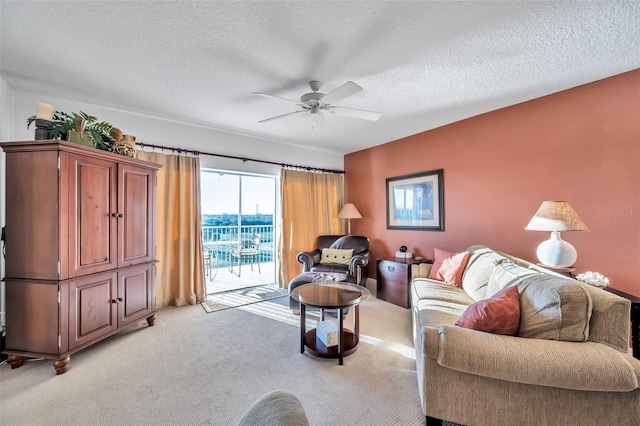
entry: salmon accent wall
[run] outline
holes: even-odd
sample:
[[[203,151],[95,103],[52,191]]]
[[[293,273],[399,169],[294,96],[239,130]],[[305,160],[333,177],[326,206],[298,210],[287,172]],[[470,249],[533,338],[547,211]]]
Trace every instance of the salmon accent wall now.
[[[372,255],[370,276],[375,277],[376,258],[392,257],[401,244],[414,254],[433,259],[433,248],[461,251],[474,244],[481,244],[536,263],[537,244],[550,237],[548,232],[525,231],[525,227],[543,200],[565,200],[571,204],[588,227],[590,232],[566,232],[561,235],[577,249],[576,273],[588,271],[600,272],[610,278],[612,287],[640,297],[640,69],[482,115],[345,156],[345,202],[354,202],[364,218],[352,222],[352,233],[369,237]],[[386,178],[444,168],[445,232],[386,229]]]

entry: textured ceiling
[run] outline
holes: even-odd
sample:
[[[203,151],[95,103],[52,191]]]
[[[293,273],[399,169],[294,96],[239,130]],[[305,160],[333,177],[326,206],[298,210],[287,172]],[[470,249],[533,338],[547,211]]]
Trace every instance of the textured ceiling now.
[[[224,2],[187,1],[165,2],[128,1],[36,2],[1,0],[1,28],[0,73],[11,87],[268,139],[342,153],[353,152],[473,116],[628,71],[640,67],[640,1],[555,2],[506,1]],[[327,114],[327,127],[313,131],[310,114],[298,114],[265,123],[257,121],[297,110],[298,105],[281,100],[256,96],[251,92],[263,92],[294,100],[309,91],[309,80],[321,81],[325,93],[352,79],[365,90],[336,104],[341,106],[382,112],[381,120],[375,122]]]

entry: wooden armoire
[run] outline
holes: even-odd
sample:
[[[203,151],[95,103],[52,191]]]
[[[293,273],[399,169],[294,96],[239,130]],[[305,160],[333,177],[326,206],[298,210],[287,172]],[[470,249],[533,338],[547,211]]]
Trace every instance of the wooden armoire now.
[[[6,154],[6,254],[5,282],[6,296],[6,353],[13,368],[20,367],[25,357],[40,357],[54,359],[56,374],[67,372],[71,354],[107,337],[132,324],[146,319],[149,326],[153,326],[156,310],[155,291],[155,196],[158,165],[60,140],[39,140],[0,143]]]

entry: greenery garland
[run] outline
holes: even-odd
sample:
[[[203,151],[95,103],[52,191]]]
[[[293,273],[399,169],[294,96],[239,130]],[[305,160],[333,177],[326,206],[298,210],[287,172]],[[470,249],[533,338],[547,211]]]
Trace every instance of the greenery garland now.
[[[73,112],[69,114],[59,111],[54,111],[53,116],[51,134],[52,139],[59,139],[66,140],[68,132],[75,129],[74,118],[82,118],[85,122],[84,132],[88,134],[91,138],[95,147],[102,150],[108,151],[112,151],[114,146],[117,142],[112,135],[112,132],[119,130],[107,122],[97,122],[97,118],[82,111],[78,113]],[[35,115],[26,119],[28,129],[36,119]]]

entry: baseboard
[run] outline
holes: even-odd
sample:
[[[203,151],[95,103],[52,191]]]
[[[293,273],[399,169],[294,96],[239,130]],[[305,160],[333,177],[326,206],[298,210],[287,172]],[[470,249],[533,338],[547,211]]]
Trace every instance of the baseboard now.
[[[4,361],[4,360],[8,359],[8,355],[5,354],[1,352],[3,352],[5,348],[5,332],[3,329],[0,333],[0,362]]]

